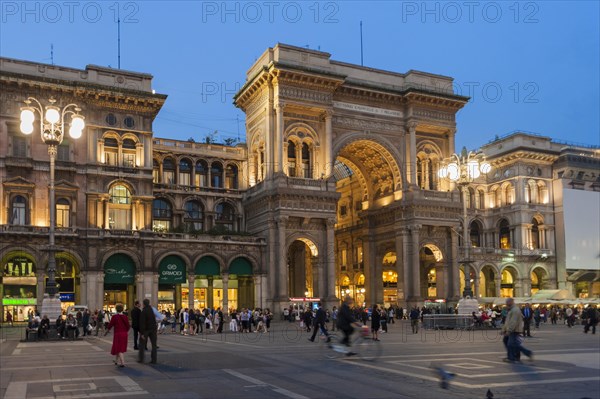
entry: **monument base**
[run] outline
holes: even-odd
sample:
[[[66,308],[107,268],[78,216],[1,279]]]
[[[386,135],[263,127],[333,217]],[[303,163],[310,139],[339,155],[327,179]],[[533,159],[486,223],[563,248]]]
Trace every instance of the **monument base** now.
[[[479,305],[478,301],[467,296],[467,297],[463,298],[458,301],[458,314],[461,315],[472,315],[473,312],[478,312]]]
[[[48,317],[52,324],[62,313],[61,302],[58,297],[50,298],[48,294],[44,294],[40,315],[42,318],[45,314]]]

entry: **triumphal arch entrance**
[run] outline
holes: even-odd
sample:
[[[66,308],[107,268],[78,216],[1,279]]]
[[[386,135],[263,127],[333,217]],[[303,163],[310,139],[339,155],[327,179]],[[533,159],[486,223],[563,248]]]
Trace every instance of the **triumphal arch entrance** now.
[[[264,53],[248,71],[246,83],[235,97],[235,104],[245,112],[249,161],[249,189],[245,195],[246,225],[249,232],[264,236],[266,267],[264,293],[268,304],[277,310],[289,303],[289,298],[297,296],[319,297],[330,306],[348,294],[360,305],[384,304],[415,305],[429,299],[457,300],[459,296],[458,235],[460,206],[458,194],[437,177],[438,163],[454,151],[455,115],[469,99],[452,93],[452,78],[418,71],[396,73],[334,61],[328,53],[279,44]]]

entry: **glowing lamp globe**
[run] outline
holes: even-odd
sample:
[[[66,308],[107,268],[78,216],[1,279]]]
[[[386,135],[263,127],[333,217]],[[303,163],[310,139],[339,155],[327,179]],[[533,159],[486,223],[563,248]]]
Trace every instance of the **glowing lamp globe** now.
[[[491,164],[487,162],[483,162],[480,166],[480,169],[481,173],[486,174],[490,172],[491,170]]]
[[[457,163],[453,162],[447,166],[448,179],[455,181],[458,180],[459,176],[459,168]]]
[[[56,108],[52,107],[48,107],[46,110],[45,117],[46,121],[52,124],[55,124],[60,120],[60,116],[59,112]]]
[[[34,112],[30,109],[28,108],[24,108],[26,109],[22,109],[20,116],[21,122],[23,124],[31,124],[34,122],[35,118]]]
[[[81,137],[82,135],[82,130],[75,127],[76,126],[71,126],[69,130],[69,134],[73,139],[77,139]]]
[[[22,133],[28,135],[32,133],[34,129],[33,124],[33,123],[22,122],[20,125],[20,129]]]
[[[72,117],[71,126],[79,130],[83,130],[84,126],[85,128],[85,123],[83,117],[82,117],[78,115]]]

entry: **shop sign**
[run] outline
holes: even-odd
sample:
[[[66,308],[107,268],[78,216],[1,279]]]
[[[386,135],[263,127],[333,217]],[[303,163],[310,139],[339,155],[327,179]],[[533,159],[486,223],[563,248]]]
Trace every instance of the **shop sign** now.
[[[2,303],[4,306],[13,305],[35,305],[38,303],[37,302],[36,298],[3,298]]]
[[[179,262],[172,262],[168,262],[162,263],[159,272],[159,283],[164,284],[183,284],[186,280],[186,276],[185,265]]]
[[[114,284],[134,284],[134,274],[130,268],[126,266],[122,266],[120,267],[108,267],[104,269],[105,277],[104,282]]]
[[[74,302],[75,300],[74,293],[60,293],[59,296],[61,302]]]

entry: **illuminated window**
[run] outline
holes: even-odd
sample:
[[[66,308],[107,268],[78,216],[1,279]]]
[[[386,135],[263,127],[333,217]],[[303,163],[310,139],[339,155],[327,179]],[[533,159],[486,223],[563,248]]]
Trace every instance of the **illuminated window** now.
[[[62,198],[57,201],[56,206],[56,227],[65,228],[70,227],[70,202],[66,199]]]
[[[178,184],[184,186],[190,186],[191,184],[191,162],[187,159],[182,159],[179,164],[179,171]]]
[[[288,147],[287,151],[288,161],[288,176],[295,177],[296,175],[297,160],[296,159],[296,146],[294,142],[292,141],[288,141]]]

